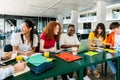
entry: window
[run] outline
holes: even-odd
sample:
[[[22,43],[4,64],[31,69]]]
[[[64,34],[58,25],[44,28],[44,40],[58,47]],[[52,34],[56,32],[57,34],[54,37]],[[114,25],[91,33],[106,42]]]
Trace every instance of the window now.
[[[79,21],[77,22],[95,22],[97,20],[96,13],[97,12],[92,12],[94,13],[90,13],[80,14]]]
[[[115,19],[120,19],[120,9],[113,9],[112,12],[112,18]]]

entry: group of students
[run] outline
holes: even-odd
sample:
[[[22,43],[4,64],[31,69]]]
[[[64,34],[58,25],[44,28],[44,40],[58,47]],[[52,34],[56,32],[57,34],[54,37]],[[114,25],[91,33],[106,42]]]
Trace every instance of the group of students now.
[[[50,21],[44,29],[42,33],[41,33],[39,38],[40,40],[40,47],[39,51],[42,52],[48,51],[49,52],[55,52],[57,50],[57,46],[56,45],[58,41],[60,45],[60,48],[70,48],[76,46],[74,47],[79,47],[80,43],[78,39],[76,34],[75,33],[75,26],[72,24],[69,25],[67,31],[67,33],[61,34],[61,26],[58,22],[54,21]],[[34,34],[34,24],[33,22],[29,20],[26,20],[22,23],[21,28],[21,32],[13,34],[11,38],[11,44],[13,48],[13,51],[8,54],[10,55],[6,56],[1,56],[0,59],[2,60],[9,59],[12,53],[16,53],[20,55],[24,55],[29,56],[33,54],[35,54],[36,47],[38,46],[38,39],[37,35]],[[106,34],[105,25],[103,23],[99,23],[94,31],[89,34],[89,38],[91,41],[91,46],[96,46],[96,43],[91,39],[100,39],[104,46],[106,45],[110,45],[111,48],[115,48],[119,46],[120,44],[119,42],[120,38],[120,24],[117,22],[113,22],[112,24],[111,22],[110,29],[113,31],[109,34],[108,38]],[[15,66],[10,65],[0,68],[0,80],[4,79],[9,76],[13,75],[14,73],[22,70],[26,67],[27,63],[28,62],[21,62],[23,63],[18,63],[14,65]],[[88,71],[89,73],[93,72],[97,78],[101,77],[96,68],[96,65],[94,65],[89,67],[91,68]],[[65,80],[75,80],[75,78],[73,76],[73,72],[70,73],[62,75],[62,79]],[[116,69],[114,63],[112,61],[108,61],[108,65],[109,64],[111,69],[113,73],[116,73]],[[84,80],[90,80],[90,79],[87,75],[86,77],[87,71],[87,70],[85,67],[84,72]],[[113,56],[109,56],[109,58],[111,57]]]
[[[12,54],[15,53],[18,55],[21,55],[32,56],[30,55],[35,54],[36,47],[38,46],[38,37],[35,33],[34,35],[34,24],[33,22],[29,20],[25,20],[21,25],[21,32],[13,34],[11,38],[11,43],[13,50],[14,51],[12,51],[7,54],[7,56],[4,55],[4,54],[0,56],[0,61],[3,60],[5,60],[10,59]],[[44,52],[46,51],[53,52],[57,50],[56,46],[57,40],[58,42],[60,37],[61,31],[61,27],[59,23],[55,21],[52,21],[48,23],[48,24],[43,31],[40,36],[40,52]],[[21,63],[16,63],[13,67],[12,65],[4,66],[0,68],[0,80],[2,80],[12,75],[17,72],[24,70],[25,66],[26,68],[27,62],[23,62]]]
[[[120,45],[120,41],[119,43],[120,39],[120,24],[118,22],[114,22],[110,24],[111,33],[107,35],[106,33],[105,26],[103,23],[99,23],[96,28],[95,31],[94,31],[90,33],[88,38],[91,40],[91,46],[95,47],[96,46],[97,46],[96,42],[93,41],[93,39],[97,39],[101,41],[103,45],[104,48],[108,48],[115,49],[116,50]],[[97,65],[93,65],[92,67],[91,65],[88,71],[88,73],[92,73],[93,72],[94,73],[96,78],[99,78],[100,76],[100,75],[97,70]],[[113,61],[107,61],[108,64],[113,74],[116,74],[116,69],[115,62]],[[114,55],[110,53],[109,52],[106,56],[108,57],[106,58],[111,58],[115,56],[116,55]]]

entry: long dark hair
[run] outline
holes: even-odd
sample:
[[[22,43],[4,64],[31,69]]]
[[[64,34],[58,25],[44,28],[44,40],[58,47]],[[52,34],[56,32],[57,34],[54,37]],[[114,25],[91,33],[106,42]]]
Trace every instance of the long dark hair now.
[[[99,28],[103,30],[101,34],[100,33],[101,38],[102,36],[104,41],[106,36],[106,32],[105,25],[102,23],[98,23],[94,32],[96,34],[94,34],[97,39],[98,37],[98,30]]]
[[[32,28],[30,32],[30,39],[31,47],[33,47],[33,39],[34,35],[33,37],[34,33],[34,23],[33,22],[29,20],[25,20],[24,22],[28,28]],[[24,45],[24,43],[23,34],[21,34],[21,38]]]

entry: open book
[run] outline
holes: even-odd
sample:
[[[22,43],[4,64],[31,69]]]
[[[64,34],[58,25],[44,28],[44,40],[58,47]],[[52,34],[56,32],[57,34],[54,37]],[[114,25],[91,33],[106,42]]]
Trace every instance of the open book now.
[[[24,70],[16,73],[15,72],[13,76],[15,77],[22,74],[27,72],[31,70],[30,69],[27,65]]]
[[[7,60],[3,60],[3,62],[7,62],[15,59],[15,58],[17,54],[12,54],[11,58]]]

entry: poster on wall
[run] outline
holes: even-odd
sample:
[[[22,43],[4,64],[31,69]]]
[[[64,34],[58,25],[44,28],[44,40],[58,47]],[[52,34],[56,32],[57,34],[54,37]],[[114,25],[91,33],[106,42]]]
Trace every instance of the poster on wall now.
[[[91,29],[91,22],[86,22],[88,23],[83,23],[83,29]]]

